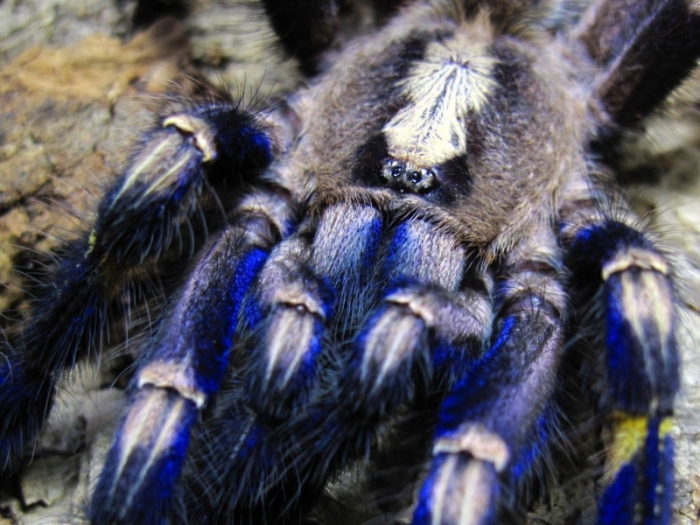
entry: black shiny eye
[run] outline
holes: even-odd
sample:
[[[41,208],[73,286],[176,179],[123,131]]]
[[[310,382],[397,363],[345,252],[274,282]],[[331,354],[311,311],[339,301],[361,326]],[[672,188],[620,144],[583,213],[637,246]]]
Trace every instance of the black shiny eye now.
[[[406,167],[403,163],[393,159],[390,159],[383,162],[382,169],[380,174],[380,178],[386,182],[390,182],[398,180],[405,177],[406,171]]]
[[[425,194],[436,188],[437,184],[437,177],[435,171],[430,168],[417,168],[406,163],[393,159],[388,159],[383,162],[381,171],[379,173],[381,181],[400,193],[416,193]]]

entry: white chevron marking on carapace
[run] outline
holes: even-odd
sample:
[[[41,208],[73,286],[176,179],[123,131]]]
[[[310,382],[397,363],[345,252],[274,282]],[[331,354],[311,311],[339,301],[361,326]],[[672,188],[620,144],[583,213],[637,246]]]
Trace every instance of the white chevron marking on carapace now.
[[[487,102],[489,95],[496,84],[492,77],[492,70],[497,61],[494,57],[488,55],[487,43],[469,41],[464,35],[459,34],[451,39],[433,42],[428,45],[424,59],[415,64],[405,80],[401,82],[403,91],[409,102],[405,107],[398,111],[383,129],[388,145],[388,153],[395,159],[412,162],[419,166],[434,166],[466,153],[467,141],[466,118],[470,112],[480,112]]]

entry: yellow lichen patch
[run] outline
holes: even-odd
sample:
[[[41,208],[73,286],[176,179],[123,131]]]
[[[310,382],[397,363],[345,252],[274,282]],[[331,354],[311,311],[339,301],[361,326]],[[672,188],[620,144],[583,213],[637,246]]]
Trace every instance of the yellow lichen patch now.
[[[97,240],[97,235],[96,230],[93,229],[90,234],[89,236],[88,243],[88,248],[84,255],[86,257],[94,250]]]
[[[626,414],[619,413],[614,416],[614,420],[612,424],[612,443],[608,452],[608,463],[606,467],[606,479],[610,480],[614,477],[624,464],[630,463],[636,453],[643,447],[647,434],[649,421],[647,416],[633,416]]]
[[[673,428],[673,420],[670,418],[663,418],[660,424],[659,431],[659,436],[661,440],[668,436],[671,432]]]

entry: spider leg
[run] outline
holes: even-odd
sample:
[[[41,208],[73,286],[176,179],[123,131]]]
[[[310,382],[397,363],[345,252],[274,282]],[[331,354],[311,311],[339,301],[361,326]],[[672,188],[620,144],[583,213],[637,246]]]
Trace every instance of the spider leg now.
[[[252,349],[250,367],[247,373],[250,404],[257,412],[272,418],[288,418],[310,401],[320,371],[318,365],[324,331],[324,323],[333,315],[334,295],[329,284],[317,278],[308,264],[309,248],[306,241],[298,236],[281,244],[275,249],[258,280],[255,291],[247,302],[244,318],[251,338],[244,344]]]
[[[604,488],[599,509],[599,524],[671,523],[673,495],[673,443],[670,433],[674,399],[679,387],[679,357],[675,339],[676,323],[676,303],[669,264],[644,234],[632,226],[631,213],[617,220],[600,211],[605,202],[602,195],[593,188],[579,189],[567,197],[562,236],[569,249],[567,263],[589,308],[605,327],[604,346],[598,365],[604,381],[600,401],[607,417],[605,422],[609,436],[606,467],[603,478]]]
[[[409,220],[387,237],[381,212],[369,205],[338,204],[325,209],[310,245],[299,234],[277,246],[260,274],[254,292],[247,298],[243,318],[248,332],[241,346],[252,350],[248,367],[244,366],[245,388],[225,393],[230,400],[229,415],[219,414],[207,427],[226,425],[229,431],[209,431],[203,454],[212,457],[211,450],[227,450],[227,461],[202,465],[202,456],[196,470],[217,471],[196,477],[199,493],[216,495],[212,503],[192,502],[194,506],[223,517],[223,508],[245,520],[247,512],[275,520],[305,506],[321,493],[330,472],[367,447],[378,421],[413,401],[421,376],[425,387],[433,385],[438,375],[452,381],[473,357],[480,352],[491,322],[488,282],[461,292],[465,274],[464,252],[450,235],[421,220]],[[395,282],[388,290],[379,285],[378,275]],[[368,320],[363,314],[377,304]],[[356,336],[358,326],[364,325],[361,335]]]
[[[307,75],[311,76],[317,73],[320,68],[318,62],[323,52],[332,46],[339,33],[340,18],[343,10],[348,8],[348,1],[328,0],[263,0],[262,4],[273,28],[277,34],[289,55],[299,60],[301,70]],[[380,2],[372,2],[371,8],[376,11],[380,18],[393,13],[404,0],[384,0]]]
[[[161,126],[146,133],[140,148],[123,174],[108,191],[101,203],[93,229],[67,247],[56,271],[51,287],[35,306],[32,319],[24,329],[19,342],[7,346],[0,370],[0,435],[0,463],[7,468],[21,453],[23,445],[31,441],[42,426],[51,408],[58,382],[66,370],[90,355],[101,342],[108,322],[110,303],[143,280],[143,269],[158,260],[179,236],[180,228],[196,210],[217,160],[225,159],[241,172],[266,166],[270,160],[270,146],[267,138],[251,116],[229,102],[201,107],[165,118]]]
[[[560,281],[561,263],[554,235],[546,224],[541,224],[538,231],[518,246],[508,257],[500,274],[502,285],[497,287],[495,300],[499,303],[497,330],[491,347],[450,391],[441,406],[434,439],[432,468],[420,492],[413,520],[414,524],[484,524],[498,522],[499,509],[508,503],[510,494],[503,490],[503,483],[516,487],[528,478],[539,464],[556,428],[552,397],[562,350],[566,309],[565,295]]]
[[[644,125],[644,121],[696,67],[700,51],[700,10],[693,0],[647,0],[636,2],[621,0],[597,0],[573,31],[574,38],[579,40],[600,72],[593,86],[593,95],[602,118],[593,147],[599,157],[612,167],[619,164],[619,145],[628,130]]]
[[[321,340],[325,334],[326,340],[347,338],[356,328],[358,311],[363,312],[372,301],[373,291],[367,289],[373,263],[376,257],[384,222],[380,213],[374,207],[338,204],[325,210],[311,244],[298,237],[282,244],[261,276],[260,285],[246,308],[248,322],[258,335],[255,346],[260,357],[250,370],[252,401],[262,412],[273,417],[279,417],[291,406],[308,397],[308,391],[314,381],[317,360],[325,354],[340,352],[334,346],[321,352]],[[289,332],[290,323],[298,330]],[[292,332],[297,339],[289,340]],[[314,228],[310,223],[304,229]],[[276,402],[285,399],[281,404]]]
[[[573,178],[564,194],[562,242],[570,250],[567,261],[592,317],[598,318],[605,327],[604,351],[599,358],[600,373],[604,380],[600,401],[607,416],[606,429],[609,436],[609,449],[603,482],[605,486],[599,510],[599,523],[670,523],[673,494],[673,444],[669,434],[673,400],[679,387],[679,358],[674,335],[676,328],[675,301],[670,266],[650,241],[634,227],[629,210],[621,209],[622,213],[610,213],[610,202],[588,182]],[[625,131],[635,126],[654,110],[695,67],[700,51],[700,12],[695,2],[663,0],[628,3],[617,0],[603,0],[594,5],[575,33],[602,72],[593,87],[605,116],[595,145],[607,164],[616,166],[616,147]]]
[[[324,488],[310,485],[309,465],[299,455],[298,440],[312,425],[308,412],[303,411],[283,419],[272,418],[253,409],[247,392],[245,374],[237,374],[224,384],[211,413],[206,414],[202,426],[194,433],[189,457],[184,469],[173,511],[169,518],[174,523],[197,523],[206,524],[229,523],[294,523],[307,513]]]
[[[630,4],[623,0],[600,0],[582,22],[579,35],[595,62],[604,69],[604,74],[600,76],[596,89],[606,111],[616,125],[628,127],[638,122],[659,105],[668,95],[696,66],[696,59],[700,52],[700,11],[693,1],[659,0],[646,0]]]
[[[349,460],[368,453],[378,423],[396,414],[399,408],[423,401],[423,396],[455,381],[474,358],[481,353],[491,322],[490,279],[475,269],[467,269],[464,249],[451,234],[421,219],[409,219],[387,232],[381,215],[375,207],[339,203],[325,211],[315,235],[311,260],[314,270],[328,279],[336,291],[335,314],[326,325],[329,331],[326,352],[332,355],[333,371],[323,395],[316,397],[307,416],[296,421],[296,436],[304,436],[296,446],[297,466],[307,484],[306,493],[323,487],[329,474]],[[338,238],[347,239],[345,243],[336,242]]]
[[[308,74],[314,73],[316,69],[315,60],[321,52],[330,46],[336,28],[339,5],[335,0],[288,1],[282,0],[263,0],[263,4],[267,15],[274,29],[280,38],[289,54],[299,59],[302,70]]]
[[[380,301],[363,324],[352,346],[351,356],[340,384],[344,392],[339,401],[344,408],[355,414],[362,414],[369,419],[381,417],[414,400],[416,393],[436,383],[450,384],[460,377],[471,361],[481,353],[483,342],[488,336],[491,318],[490,281],[475,269],[465,268],[465,251],[450,236],[423,220],[408,220],[398,226],[380,254],[379,273],[390,285],[380,293]],[[465,280],[471,288],[464,288]]]
[[[189,469],[187,484],[191,493],[186,495],[185,515],[195,516],[205,512],[212,523],[235,516],[241,522],[284,521],[303,514],[308,507],[305,499],[314,500],[321,491],[308,488],[308,476],[296,467],[296,436],[307,423],[306,410],[318,393],[325,374],[322,364],[326,324],[333,315],[335,296],[332,286],[326,281],[318,278],[310,265],[310,247],[304,235],[300,234],[281,242],[272,252],[243,306],[241,334],[237,344],[245,354],[234,366],[241,379],[238,385],[228,385],[220,406],[206,423],[207,431],[193,454],[196,466]],[[354,224],[361,228],[361,219]]]
[[[285,229],[292,223],[291,210],[283,196],[260,192],[242,200],[234,225],[226,228],[194,267],[181,294],[164,320],[136,375],[134,400],[122,423],[94,493],[90,516],[93,523],[162,523],[166,519],[175,485],[187,454],[191,432],[199,414],[219,390],[228,368],[243,299],[263,266],[273,245],[290,232]]]
[[[99,341],[106,324],[109,302],[134,280],[144,264],[160,257],[179,234],[179,228],[195,211],[212,164],[217,158],[237,155],[231,149],[239,150],[236,166],[242,169],[255,169],[269,163],[269,147],[266,136],[256,127],[254,119],[230,104],[213,107],[204,107],[166,118],[160,127],[147,134],[140,149],[125,172],[107,193],[100,206],[97,219],[92,230],[68,248],[55,277],[55,286],[37,307],[33,319],[25,329],[18,350],[9,355],[2,370],[1,407],[10,413],[3,415],[3,436],[0,455],[6,463],[20,452],[22,442],[29,441],[40,427],[50,408],[56,383],[65,369],[85,358]],[[18,398],[32,400],[26,403],[17,403]],[[237,136],[234,142],[228,134]]]
[[[380,214],[372,206],[330,206],[324,213],[318,229],[334,235],[332,239],[317,233],[312,246],[308,232],[315,228],[315,220],[310,217],[295,235],[275,247],[242,308],[241,336],[237,343],[242,354],[229,375],[237,379],[226,385],[212,416],[205,421],[206,431],[200,435],[186,473],[183,516],[207,515],[212,523],[234,516],[239,522],[284,521],[303,513],[322,491],[330,465],[320,466],[312,450],[307,454],[299,450],[312,441],[308,436],[315,433],[326,414],[325,404],[335,405],[334,372],[328,370],[328,353],[334,353],[328,332],[336,321],[341,331],[348,318],[340,318],[338,310],[356,313],[351,302],[367,278],[376,253],[383,222]],[[313,251],[323,258],[323,266],[317,266]],[[325,400],[319,409],[319,397]]]

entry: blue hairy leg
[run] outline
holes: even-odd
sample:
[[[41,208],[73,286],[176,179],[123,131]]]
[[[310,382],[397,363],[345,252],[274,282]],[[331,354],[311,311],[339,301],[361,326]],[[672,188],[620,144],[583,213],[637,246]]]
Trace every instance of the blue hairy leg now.
[[[162,523],[166,521],[174,489],[187,453],[191,431],[199,413],[218,390],[227,370],[242,298],[267,258],[266,249],[245,243],[235,232],[225,231],[192,272],[188,284],[174,307],[163,322],[136,376],[136,390],[129,410],[122,423],[94,493],[90,516],[92,523]]]
[[[600,393],[600,403],[606,415],[605,425],[609,431],[608,453],[604,476],[604,489],[600,503],[598,523],[602,525],[639,523],[660,525],[671,524],[673,493],[673,445],[670,433],[674,399],[679,387],[679,358],[675,340],[676,320],[674,295],[669,265],[644,235],[625,223],[612,220],[604,220],[577,229],[572,237],[568,261],[575,278],[589,299],[589,307],[605,314],[604,349],[598,359],[598,366],[605,381]]]
[[[323,489],[329,465],[318,464],[311,438],[323,425],[325,407],[337,393],[333,387],[337,375],[338,350],[331,335],[334,330],[351,330],[344,323],[358,313],[347,300],[359,299],[375,257],[383,222],[380,214],[374,208],[337,206],[327,209],[321,219],[312,248],[302,233],[311,226],[307,223],[300,226],[300,234],[280,243],[271,254],[243,308],[241,338],[237,342],[239,357],[232,365],[230,376],[246,379],[228,385],[194,452],[193,467],[187,469],[187,483],[196,496],[185,494],[186,514],[205,507],[211,523],[225,516],[234,516],[243,521],[258,520],[285,521],[313,503]],[[229,450],[224,461],[210,461],[217,450]],[[338,244],[338,238],[347,240]]]
[[[369,420],[384,416],[415,400],[416,393],[440,386],[445,388],[459,378],[480,353],[490,328],[491,310],[488,277],[472,269],[468,271],[464,249],[448,234],[442,233],[428,222],[412,220],[399,225],[386,239],[376,264],[375,280],[381,278],[390,285],[380,289],[376,305],[362,325],[350,349],[350,357],[341,380],[342,394],[339,401],[342,408],[354,414],[362,414]],[[352,394],[361,391],[362,396]]]
[[[226,186],[225,178],[230,176],[217,169],[221,161],[233,166],[239,178],[258,170],[270,163],[269,142],[252,117],[229,102],[204,106],[164,118],[161,126],[147,133],[125,172],[107,192],[100,205],[94,227],[64,250],[50,287],[35,303],[31,319],[19,339],[7,345],[0,377],[0,465],[7,467],[20,456],[23,446],[32,441],[50,411],[54,393],[65,371],[98,350],[106,330],[112,302],[131,292],[143,285],[143,264],[151,265],[163,258],[176,239],[182,241],[181,229],[199,209],[217,201],[206,188]],[[181,249],[169,257],[182,258]]]
[[[566,303],[559,278],[560,264],[554,237],[545,224],[540,226],[506,260],[498,275],[500,283],[495,292],[495,301],[500,307],[494,340],[490,348],[450,390],[441,405],[433,443],[433,460],[431,470],[420,492],[413,522],[417,525],[433,524],[448,525],[464,524],[479,525],[499,523],[512,501],[512,497],[530,478],[545,458],[557,427],[553,399],[562,351]]]
[[[491,309],[489,298],[490,282],[486,276],[466,269],[465,252],[453,238],[426,221],[409,220],[392,229],[385,228],[380,212],[373,207],[347,204],[327,208],[315,233],[310,263],[313,270],[331,286],[335,296],[334,313],[325,320],[326,332],[323,353],[325,376],[318,380],[317,392],[302,414],[294,417],[285,430],[296,437],[288,463],[305,483],[302,494],[311,494],[322,490],[330,474],[353,459],[366,455],[371,447],[378,425],[398,413],[401,408],[425,405],[427,397],[457,380],[480,352],[490,327]],[[338,238],[346,238],[346,243],[337,243]]]
[[[328,341],[327,328],[333,321],[338,297],[355,296],[357,289],[343,291],[342,286],[359,286],[366,281],[367,260],[373,260],[381,222],[376,211],[369,208],[356,214],[346,227],[354,236],[348,245],[356,249],[348,260],[339,259],[330,263],[354,273],[335,279],[318,277],[313,265],[311,248],[300,234],[278,243],[255,278],[255,284],[237,308],[240,325],[234,340],[235,351],[228,360],[227,380],[204,416],[203,427],[194,436],[190,459],[185,468],[176,507],[169,518],[174,521],[212,523],[222,520],[283,522],[306,511],[324,488],[314,472],[323,469],[299,451],[308,446],[305,437],[320,427],[324,411],[318,407],[320,397],[325,399],[333,373],[319,363],[327,363],[329,349],[322,346]],[[180,338],[191,339],[182,328],[204,323],[207,317],[198,313],[193,322],[191,306],[179,299],[183,315],[172,325],[179,325]],[[161,357],[141,370],[157,372],[164,369]],[[120,463],[122,446],[116,443],[114,464]],[[166,357],[173,345],[158,345]],[[217,299],[209,308],[220,309],[223,303]],[[244,235],[251,231],[251,221],[247,220]],[[201,284],[202,278],[193,279],[189,282]],[[183,434],[190,429],[180,427]]]

